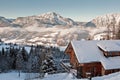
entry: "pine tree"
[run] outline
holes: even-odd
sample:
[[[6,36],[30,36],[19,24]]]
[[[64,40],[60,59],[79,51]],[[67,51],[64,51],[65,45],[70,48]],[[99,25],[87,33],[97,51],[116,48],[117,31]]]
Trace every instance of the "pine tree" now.
[[[19,72],[19,78],[20,76],[20,69],[21,71],[24,65],[24,61],[23,57],[21,53],[18,53],[16,57],[16,68]]]
[[[2,48],[2,55],[5,55],[5,51],[3,47]]]
[[[57,67],[56,67],[52,56],[48,56],[42,63],[42,71],[43,69],[44,73],[48,73],[55,72],[57,69]]]
[[[30,51],[29,56],[33,55],[34,53],[33,47],[31,47]]]
[[[37,49],[33,49],[33,48],[32,46],[30,52],[29,56],[28,63],[27,67],[30,73],[31,71],[34,72],[39,72],[40,64],[41,64],[40,61],[41,59],[40,58],[39,51],[37,51],[38,47]]]
[[[1,38],[0,41],[1,42],[2,42]]]
[[[0,50],[0,55],[1,57],[2,53]]]
[[[23,47],[21,51],[21,52],[23,56],[24,61],[28,61],[28,54],[26,50],[25,51],[25,47]]]
[[[30,55],[28,60],[28,64],[27,67],[30,73],[31,72],[38,72],[39,70],[40,65],[39,64],[39,57],[35,55]]]

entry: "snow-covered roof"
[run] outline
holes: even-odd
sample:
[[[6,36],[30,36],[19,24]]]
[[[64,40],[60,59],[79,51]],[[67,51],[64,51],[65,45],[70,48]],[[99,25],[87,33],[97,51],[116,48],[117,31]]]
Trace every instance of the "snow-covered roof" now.
[[[94,40],[90,41],[72,41],[71,43],[75,52],[75,54],[79,62],[80,63],[84,63],[97,62],[101,62],[101,63],[105,69],[115,69],[120,68],[120,63],[116,63],[120,61],[120,56],[116,57],[112,57],[106,58],[103,54],[103,53],[98,47],[98,45],[102,43],[102,44],[106,43],[108,45],[106,46],[110,48],[106,49],[110,51],[111,49],[112,51],[112,47],[114,51],[117,50],[119,50],[120,51],[117,46],[119,46],[120,46],[119,44],[120,42],[120,40],[105,40],[97,41]]]
[[[96,43],[99,41],[72,41],[71,43],[75,52],[77,58],[80,63],[85,63],[94,62],[98,62],[101,55],[99,54],[98,54],[100,50],[98,48],[96,45]]]
[[[120,62],[119,64],[120,60],[120,56],[116,56],[118,57],[111,57],[107,58],[103,57],[100,59],[101,64],[103,65],[104,69],[108,70],[109,69],[119,69],[120,67]]]
[[[105,51],[111,52],[112,51],[120,51],[120,40],[109,40],[105,41],[101,41],[97,43],[97,47],[98,46]]]

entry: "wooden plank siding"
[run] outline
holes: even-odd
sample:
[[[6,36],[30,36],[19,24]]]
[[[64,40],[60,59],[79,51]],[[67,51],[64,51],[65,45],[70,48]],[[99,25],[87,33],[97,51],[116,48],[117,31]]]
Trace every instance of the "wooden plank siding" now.
[[[97,76],[101,76],[101,68],[102,70],[101,63],[99,62],[90,62],[92,63],[87,63],[79,64],[79,68],[80,66],[82,68],[81,72],[82,70],[81,74],[82,72],[82,77],[85,77],[83,78],[87,77],[87,73],[91,73],[91,75],[92,77]]]
[[[76,57],[75,53],[71,44],[72,43],[70,43],[65,51],[65,53],[67,53],[70,57],[70,64],[73,66],[71,67],[76,69],[79,64],[79,63]]]
[[[105,70],[103,66],[102,68],[102,75],[107,75],[115,72],[119,72],[120,70],[120,69],[113,69]]]

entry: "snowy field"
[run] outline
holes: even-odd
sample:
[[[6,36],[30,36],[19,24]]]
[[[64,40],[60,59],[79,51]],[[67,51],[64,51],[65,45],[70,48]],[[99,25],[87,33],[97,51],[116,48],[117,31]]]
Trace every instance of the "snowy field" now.
[[[12,72],[8,73],[0,73],[0,80],[24,80],[25,78],[25,73],[22,73],[20,77],[19,77],[17,72]]]
[[[38,78],[32,80],[89,80],[87,79],[76,79],[72,74],[66,73],[58,73],[60,74],[46,75],[45,76],[43,79],[40,79]],[[21,73],[21,75],[19,78],[18,73],[19,72],[11,72],[7,73],[0,73],[0,80],[23,80],[27,79],[25,78],[28,77],[27,75],[26,77],[27,73]],[[120,72],[116,72],[118,73],[115,73],[108,75],[105,76],[92,78],[92,80],[119,80],[120,78]]]

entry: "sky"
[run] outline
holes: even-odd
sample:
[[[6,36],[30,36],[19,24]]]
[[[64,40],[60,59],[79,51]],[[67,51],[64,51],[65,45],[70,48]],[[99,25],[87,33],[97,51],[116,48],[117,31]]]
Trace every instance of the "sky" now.
[[[35,15],[39,15],[43,13],[51,12],[55,12],[59,14],[64,17],[68,17],[76,21],[82,21],[86,22],[91,20],[98,16],[108,14],[115,13],[119,13],[120,11],[120,0],[0,0],[0,16],[2,16],[8,18],[14,18],[28,16]]]

